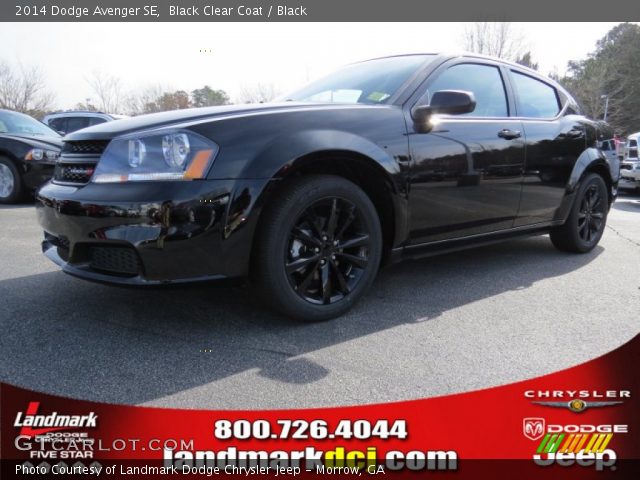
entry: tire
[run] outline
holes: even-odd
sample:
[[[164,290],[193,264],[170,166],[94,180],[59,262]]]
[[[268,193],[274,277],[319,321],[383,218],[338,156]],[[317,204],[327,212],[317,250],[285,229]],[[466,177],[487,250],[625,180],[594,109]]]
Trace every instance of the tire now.
[[[602,177],[594,172],[585,176],[576,194],[569,216],[563,225],[554,229],[550,233],[551,240],[555,247],[563,251],[577,253],[585,253],[591,251],[598,243],[605,229],[608,210],[608,198],[607,187]]]
[[[382,236],[379,218],[371,200],[358,186],[343,178],[329,175],[313,175],[294,179],[279,193],[272,204],[264,211],[254,245],[252,278],[262,297],[274,308],[285,315],[306,322],[324,321],[344,314],[363,296],[373,283],[380,265],[382,246]]]
[[[10,204],[15,203],[21,199],[23,191],[22,179],[18,170],[13,162],[7,158],[0,156],[0,204]]]

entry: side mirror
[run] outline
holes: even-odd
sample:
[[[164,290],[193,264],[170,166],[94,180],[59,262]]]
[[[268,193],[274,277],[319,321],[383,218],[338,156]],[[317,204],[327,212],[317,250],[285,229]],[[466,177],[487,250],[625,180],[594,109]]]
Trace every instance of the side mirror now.
[[[469,113],[475,110],[476,104],[475,98],[472,92],[453,90],[442,90],[435,92],[432,96],[430,105],[419,106],[413,109],[412,116],[416,123],[421,124],[425,124],[433,114],[458,114]]]

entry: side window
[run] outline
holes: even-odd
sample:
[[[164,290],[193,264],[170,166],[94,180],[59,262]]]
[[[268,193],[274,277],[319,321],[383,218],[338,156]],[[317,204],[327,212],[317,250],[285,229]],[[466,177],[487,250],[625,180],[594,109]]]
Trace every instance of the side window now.
[[[429,87],[426,100],[430,100],[432,94],[441,90],[460,90],[469,91],[474,94],[476,102],[475,110],[465,115],[476,117],[505,117],[509,115],[504,83],[499,69],[495,66],[476,64],[459,64],[451,67],[442,73]]]
[[[518,96],[518,116],[524,117],[541,118],[553,118],[559,113],[560,107],[556,90],[552,86],[526,75],[512,71],[512,75],[514,86]]]
[[[67,117],[67,134],[83,128],[89,126],[89,118],[85,117]]]
[[[92,117],[91,116],[89,125],[91,126],[103,123],[107,122],[106,121],[104,118],[98,117]]]

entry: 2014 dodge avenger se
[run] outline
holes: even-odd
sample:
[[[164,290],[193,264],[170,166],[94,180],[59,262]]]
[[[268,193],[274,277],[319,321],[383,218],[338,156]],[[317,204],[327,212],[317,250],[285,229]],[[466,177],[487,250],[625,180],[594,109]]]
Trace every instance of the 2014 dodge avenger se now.
[[[523,235],[549,233],[554,246],[569,252],[589,252],[602,236],[609,207],[615,198],[619,174],[597,147],[598,140],[612,135],[606,125],[583,117],[574,99],[558,84],[522,66],[480,56],[419,54],[383,58],[352,64],[271,104],[226,106],[161,113],[106,123],[67,135],[52,181],[38,192],[38,218],[45,232],[44,253],[71,275],[97,281],[138,285],[248,276],[268,302],[286,315],[309,321],[328,319],[343,314],[366,293],[382,264]]]

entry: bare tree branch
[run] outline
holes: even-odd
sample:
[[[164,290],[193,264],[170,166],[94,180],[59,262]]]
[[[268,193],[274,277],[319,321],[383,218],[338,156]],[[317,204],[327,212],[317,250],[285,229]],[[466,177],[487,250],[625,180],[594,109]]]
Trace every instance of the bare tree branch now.
[[[516,29],[510,22],[475,22],[465,28],[463,39],[464,49],[468,51],[514,61],[524,55],[527,49],[523,34]]]
[[[107,113],[117,113],[121,110],[123,97],[122,92],[122,85],[120,79],[111,75],[98,71],[94,71],[91,76],[87,81],[96,96],[98,100],[98,107],[103,111]]]
[[[252,85],[242,85],[237,99],[237,103],[262,103],[272,101],[279,93],[279,89],[272,83],[257,83]]]
[[[41,70],[37,67],[27,68],[21,65],[16,68],[5,62],[0,61],[0,108],[8,109],[28,114],[38,118],[42,116],[47,112],[51,110],[54,99],[54,95],[46,89],[45,77]]]
[[[156,85],[150,85],[130,93],[124,100],[124,109],[126,113],[133,116],[142,114],[159,112],[163,110],[160,100],[162,99],[166,92],[172,91],[172,89],[158,84]]]

